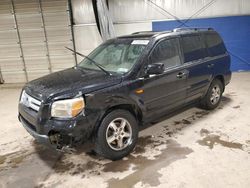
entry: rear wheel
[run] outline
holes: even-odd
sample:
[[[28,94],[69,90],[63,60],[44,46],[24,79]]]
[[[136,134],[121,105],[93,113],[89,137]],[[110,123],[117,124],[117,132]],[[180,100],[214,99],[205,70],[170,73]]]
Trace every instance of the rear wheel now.
[[[205,96],[201,101],[201,107],[205,109],[210,110],[215,109],[219,104],[221,100],[221,98],[223,91],[223,85],[221,81],[217,79],[215,79],[211,84],[208,90],[206,95]]]
[[[135,118],[130,112],[123,110],[114,110],[105,116],[98,130],[97,135],[95,141],[95,151],[100,155],[112,160],[117,160],[122,158],[130,153],[134,148],[136,144],[138,136],[138,127],[137,122]]]

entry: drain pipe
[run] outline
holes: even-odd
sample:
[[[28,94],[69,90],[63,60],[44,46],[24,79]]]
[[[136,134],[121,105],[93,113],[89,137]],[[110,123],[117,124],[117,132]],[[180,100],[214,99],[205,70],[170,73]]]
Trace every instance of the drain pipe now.
[[[99,16],[97,6],[97,0],[92,0],[92,3],[94,14],[97,27],[100,34],[101,35],[100,25],[99,20]]]

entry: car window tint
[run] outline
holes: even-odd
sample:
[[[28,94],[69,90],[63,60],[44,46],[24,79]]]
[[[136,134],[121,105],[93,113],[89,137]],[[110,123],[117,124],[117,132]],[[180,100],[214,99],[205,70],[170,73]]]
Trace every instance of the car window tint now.
[[[222,40],[218,34],[212,33],[214,34],[206,34],[205,37],[205,41],[207,45],[208,51],[208,52],[211,57],[223,54],[227,51],[226,50],[224,44]]]
[[[184,62],[188,62],[196,60],[203,58],[204,58],[205,52],[204,47],[202,43],[201,38],[200,39],[199,35],[192,35],[188,36],[183,36],[182,39],[182,44],[184,56]]]
[[[179,52],[179,43],[177,38],[173,38],[175,39],[167,39],[165,40],[160,42],[154,49],[150,57],[150,63],[163,63],[165,67],[165,69],[169,68],[174,67],[181,64],[181,62]]]

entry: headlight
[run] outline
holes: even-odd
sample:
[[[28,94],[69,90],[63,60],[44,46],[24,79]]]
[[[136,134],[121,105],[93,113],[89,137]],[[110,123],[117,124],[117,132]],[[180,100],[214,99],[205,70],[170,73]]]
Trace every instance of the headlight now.
[[[69,118],[77,116],[83,109],[85,107],[85,103],[83,98],[81,97],[79,98],[78,98],[62,100],[57,101],[52,104],[51,112],[51,116],[54,117]]]
[[[23,90],[20,97],[20,101],[18,102],[23,103],[26,97],[26,93],[25,90]]]

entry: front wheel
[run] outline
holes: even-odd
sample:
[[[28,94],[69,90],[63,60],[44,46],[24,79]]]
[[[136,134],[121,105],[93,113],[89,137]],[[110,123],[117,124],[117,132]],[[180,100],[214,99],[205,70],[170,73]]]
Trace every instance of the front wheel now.
[[[130,153],[134,148],[136,144],[138,137],[138,127],[137,122],[135,118],[130,112],[123,110],[114,110],[105,116],[98,130],[97,135],[95,141],[95,151],[100,155],[112,160],[117,160],[122,158]]]
[[[205,109],[210,110],[215,109],[219,104],[220,103],[223,91],[223,85],[221,81],[217,79],[215,79],[211,84],[205,96],[201,101],[201,107]]]

